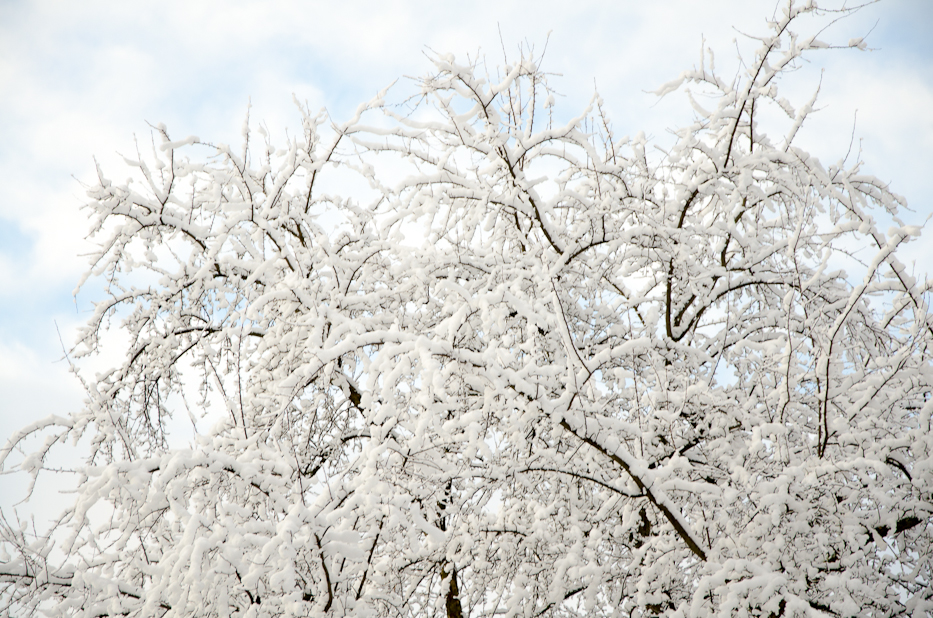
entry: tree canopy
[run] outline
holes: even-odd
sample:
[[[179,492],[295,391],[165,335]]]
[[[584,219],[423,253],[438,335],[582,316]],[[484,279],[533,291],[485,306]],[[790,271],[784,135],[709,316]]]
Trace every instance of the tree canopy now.
[[[83,440],[90,446],[73,501],[50,532],[35,535],[5,519],[0,530],[0,599],[5,607],[65,616],[754,616],[930,616],[933,612],[933,461],[930,281],[914,278],[897,255],[920,231],[902,221],[903,200],[854,161],[825,165],[794,144],[816,98],[795,106],[777,91],[781,76],[826,43],[794,32],[803,14],[820,13],[812,3],[789,2],[778,11],[754,56],[730,79],[706,61],[660,91],[687,90],[695,115],[665,150],[651,151],[645,137],[617,138],[598,95],[575,119],[559,122],[549,78],[532,52],[488,74],[482,64],[439,54],[411,97],[393,105],[384,91],[343,124],[301,106],[301,131],[277,146],[264,129],[245,125],[242,149],[190,139],[175,142],[161,125],[152,154],[132,162],[133,182],[114,183],[102,172],[87,205],[99,249],[88,274],[108,286],[71,357],[99,353],[104,334],[116,329],[129,337],[124,357],[111,370],[87,377],[84,409],[31,425],[9,438],[0,462],[22,451],[19,467],[38,475],[58,442]],[[787,117],[785,134],[768,134],[759,118],[775,111]],[[171,432],[188,414],[196,433],[188,443]]]

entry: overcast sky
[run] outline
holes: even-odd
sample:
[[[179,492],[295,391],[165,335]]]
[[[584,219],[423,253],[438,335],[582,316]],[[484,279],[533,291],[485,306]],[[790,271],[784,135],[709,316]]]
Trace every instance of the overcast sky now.
[[[56,325],[68,347],[101,287],[90,286],[76,298],[71,294],[86,265],[84,190],[80,182],[94,182],[93,156],[114,180],[128,176],[120,155],[135,155],[134,137],[149,140],[149,123],[164,123],[176,139],[192,134],[213,142],[236,143],[250,100],[252,119],[264,121],[275,137],[298,125],[291,94],[315,107],[326,107],[338,121],[397,78],[428,73],[430,50],[483,56],[493,66],[525,41],[540,51],[548,42],[543,69],[563,75],[551,82],[561,94],[557,111],[567,118],[578,113],[598,87],[619,135],[643,132],[663,144],[667,130],[691,117],[684,97],[675,93],[660,101],[650,93],[699,61],[702,38],[712,47],[724,74],[734,74],[736,50],[753,48],[742,33],[761,34],[777,3],[773,0],[618,0],[610,2],[406,1],[352,2],[241,1],[63,2],[0,0],[0,440],[31,419],[74,411],[81,406],[82,392],[63,361]],[[788,79],[787,90],[799,104],[820,85],[819,112],[808,122],[798,142],[829,164],[845,155],[853,133],[860,142],[867,171],[891,183],[915,211],[907,220],[921,224],[933,211],[933,37],[933,0],[883,0],[828,30],[821,38],[838,44],[866,34],[872,51],[833,50],[810,57],[811,64]],[[0,505],[9,504],[11,480],[0,476]],[[931,270],[921,252],[913,252],[918,271]],[[402,93],[411,86],[402,78],[394,87]]]

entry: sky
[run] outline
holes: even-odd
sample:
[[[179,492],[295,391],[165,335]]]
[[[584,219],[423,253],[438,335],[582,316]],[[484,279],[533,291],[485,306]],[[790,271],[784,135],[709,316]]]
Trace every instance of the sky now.
[[[236,144],[248,109],[254,125],[261,120],[275,137],[300,126],[292,95],[314,108],[325,107],[338,122],[388,84],[402,94],[413,87],[407,77],[429,73],[431,52],[484,58],[491,67],[516,56],[522,43],[546,51],[541,68],[555,74],[551,83],[561,95],[556,111],[567,118],[577,115],[598,88],[618,136],[642,132],[662,147],[670,130],[692,118],[685,96],[675,93],[660,100],[652,92],[699,62],[702,40],[712,47],[723,76],[735,74],[738,52],[755,48],[746,35],[764,33],[778,3],[773,0],[476,1],[467,3],[403,0],[341,2],[169,0],[155,2],[0,0],[0,442],[24,424],[51,414],[66,415],[81,408],[83,392],[62,358],[102,290],[92,282],[75,297],[75,286],[87,266],[85,186],[95,181],[95,159],[115,181],[130,175],[121,156],[132,157],[150,138],[150,125],[165,123],[174,138],[196,135],[207,141]],[[868,173],[876,175],[909,201],[906,221],[922,225],[933,212],[933,44],[933,0],[883,0],[828,28],[820,38],[834,44],[865,35],[870,50],[827,50],[815,55],[783,84],[792,101],[802,104],[819,87],[818,111],[806,124],[797,142],[829,165],[844,156],[854,138]],[[25,487],[16,477],[0,476],[0,507],[8,508]],[[908,253],[919,273],[933,264],[930,239]],[[820,0],[825,8],[840,7],[841,1]],[[92,371],[108,362],[106,357],[83,370]]]

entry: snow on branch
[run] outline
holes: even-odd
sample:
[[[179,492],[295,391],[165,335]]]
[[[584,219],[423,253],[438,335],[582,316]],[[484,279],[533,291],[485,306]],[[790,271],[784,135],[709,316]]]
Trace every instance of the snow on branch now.
[[[3,521],[0,531],[0,612],[57,616],[646,616],[932,616],[933,540],[933,335],[928,282],[911,276],[898,256],[921,231],[900,219],[905,201],[855,165],[826,166],[796,145],[817,97],[797,106],[780,95],[781,79],[806,55],[833,45],[828,34],[797,34],[805,15],[823,23],[845,14],[787,1],[736,80],[719,77],[711,58],[658,93],[700,88],[710,97],[690,100],[697,120],[673,131],[674,145],[649,158],[647,138],[616,140],[598,94],[584,111],[562,124],[543,59],[530,51],[494,72],[438,54],[427,77],[380,93],[343,123],[299,107],[302,128],[281,144],[246,122],[241,150],[192,138],[176,141],[162,125],[152,128],[161,144],[129,164],[135,183],[111,183],[101,170],[86,207],[97,248],[85,280],[102,281],[106,291],[70,353],[88,390],[82,411],[33,424],[10,437],[0,454],[0,464],[40,475],[59,441],[83,438],[89,448],[67,508],[49,532]],[[764,105],[784,113],[791,127],[774,138],[758,121]],[[100,351],[122,354],[111,368],[91,376],[80,364]],[[125,350],[105,345],[105,333],[121,333]]]

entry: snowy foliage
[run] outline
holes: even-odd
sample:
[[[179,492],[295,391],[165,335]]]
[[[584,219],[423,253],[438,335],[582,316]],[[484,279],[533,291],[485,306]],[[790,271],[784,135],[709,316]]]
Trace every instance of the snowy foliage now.
[[[530,54],[490,77],[478,66],[437,55],[433,72],[403,105],[388,105],[384,92],[343,125],[302,109],[302,130],[277,149],[261,129],[246,128],[242,150],[191,139],[175,143],[161,126],[154,155],[133,162],[135,183],[118,184],[101,176],[88,204],[99,249],[89,276],[105,281],[109,294],[81,333],[74,357],[96,353],[108,328],[129,335],[122,363],[85,381],[89,395],[81,413],[48,419],[11,436],[0,460],[22,451],[20,467],[38,475],[56,442],[82,438],[90,447],[73,502],[51,532],[36,536],[6,519],[1,529],[0,603],[12,611],[60,616],[677,616],[930,616],[933,612],[933,430],[933,320],[928,307],[930,281],[915,281],[896,255],[919,231],[900,221],[901,200],[856,163],[825,166],[793,143],[814,102],[795,107],[777,93],[779,77],[824,42],[791,32],[810,5],[790,5],[777,15],[754,57],[731,82],[705,63],[663,90],[689,90],[696,114],[666,151],[650,154],[645,138],[616,139],[597,96],[579,117],[558,124],[549,83]],[[769,137],[756,121],[765,108],[787,113],[787,134]],[[189,444],[170,433],[189,413],[199,429]]]

